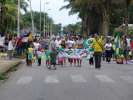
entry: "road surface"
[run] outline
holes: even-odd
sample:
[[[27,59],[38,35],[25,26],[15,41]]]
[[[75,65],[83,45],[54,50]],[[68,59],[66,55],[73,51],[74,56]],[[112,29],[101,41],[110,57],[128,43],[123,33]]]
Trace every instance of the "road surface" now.
[[[108,64],[104,62],[102,66],[103,66],[101,70],[96,70],[93,66],[89,66],[89,64],[85,62],[82,67],[82,68],[75,67],[71,67],[67,65],[63,68],[59,66],[58,65],[57,70],[54,70],[50,71],[43,65],[40,67],[36,66],[38,65],[33,65],[33,67],[28,67],[24,64],[19,70],[11,74],[9,79],[3,84],[0,87],[0,100],[133,100],[133,64],[123,65],[118,65],[114,63]]]

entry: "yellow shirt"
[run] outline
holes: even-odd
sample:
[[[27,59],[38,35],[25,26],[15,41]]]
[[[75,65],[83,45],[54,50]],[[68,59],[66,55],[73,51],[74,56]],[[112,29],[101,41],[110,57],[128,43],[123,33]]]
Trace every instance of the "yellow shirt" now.
[[[93,46],[94,52],[102,52],[103,50],[103,46],[102,39],[97,39],[99,40],[94,39],[93,42]]]
[[[33,53],[33,48],[28,48],[29,53]]]
[[[30,42],[33,41],[32,33],[30,33],[28,37],[28,39]]]

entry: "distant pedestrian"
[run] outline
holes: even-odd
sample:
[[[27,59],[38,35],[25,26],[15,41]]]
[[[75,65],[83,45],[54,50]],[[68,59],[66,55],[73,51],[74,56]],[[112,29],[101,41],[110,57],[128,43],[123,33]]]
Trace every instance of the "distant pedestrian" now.
[[[33,56],[34,56],[33,51],[33,45],[31,43],[27,51],[27,64],[28,66],[32,66]]]
[[[37,51],[37,54],[38,66],[41,66],[42,57],[43,51],[42,47],[40,46]]]
[[[56,64],[57,50],[55,41],[56,39],[54,37],[50,43],[49,48],[50,52],[51,50],[50,55],[50,66],[47,68],[51,69],[53,65],[54,70],[55,68],[56,70]]]
[[[50,64],[49,69],[52,69],[52,66],[55,70],[56,68],[56,63],[57,55],[57,51],[53,49],[50,54]]]
[[[12,37],[9,38],[8,49],[8,54],[10,61],[12,59],[13,55],[14,46],[13,45],[13,41]]]
[[[132,61],[133,59],[133,39],[132,39],[130,44],[131,46],[131,51],[132,53],[131,52],[132,56]]]
[[[111,60],[112,56],[112,44],[108,39],[104,47],[105,48],[105,52],[106,62],[108,62],[108,64]]]
[[[88,50],[88,55],[89,63],[90,65],[94,65],[94,50],[92,46],[92,44],[93,40],[91,38],[89,41],[89,47],[87,48]]]
[[[50,66],[50,55],[51,51],[47,49],[46,51],[45,49],[45,54],[46,64],[45,62],[47,68],[48,67]]]

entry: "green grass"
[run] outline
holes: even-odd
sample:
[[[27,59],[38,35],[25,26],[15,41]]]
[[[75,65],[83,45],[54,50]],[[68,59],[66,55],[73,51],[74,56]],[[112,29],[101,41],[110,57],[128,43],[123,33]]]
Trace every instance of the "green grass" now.
[[[21,63],[16,64],[18,63],[12,65],[12,66],[7,72],[0,74],[0,80],[4,80],[8,79],[8,73],[12,72],[17,71],[18,67],[18,65]]]
[[[7,77],[6,74],[0,74],[0,80],[4,80],[8,78]]]

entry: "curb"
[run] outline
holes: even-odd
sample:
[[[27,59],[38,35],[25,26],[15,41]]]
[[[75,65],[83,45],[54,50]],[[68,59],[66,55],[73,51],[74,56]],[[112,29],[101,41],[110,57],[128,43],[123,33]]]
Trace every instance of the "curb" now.
[[[14,61],[16,62],[12,62],[4,66],[1,66],[0,71],[0,75],[5,73],[9,71],[11,71],[9,70],[15,66],[19,66],[22,62],[23,61]]]

